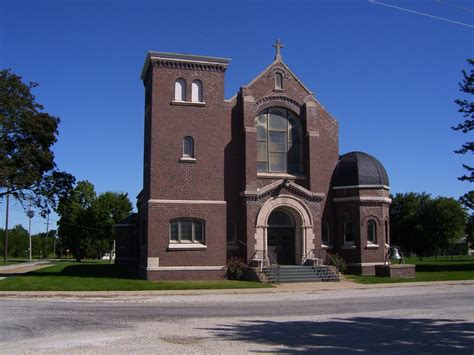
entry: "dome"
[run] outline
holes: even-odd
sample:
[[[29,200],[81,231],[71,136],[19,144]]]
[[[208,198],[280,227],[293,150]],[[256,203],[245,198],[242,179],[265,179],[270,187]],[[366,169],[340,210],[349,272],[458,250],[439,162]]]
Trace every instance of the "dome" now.
[[[375,157],[363,152],[351,152],[340,156],[339,160],[334,172],[333,179],[333,186],[346,186],[369,185],[382,185],[389,186],[389,182],[387,172],[381,163]]]

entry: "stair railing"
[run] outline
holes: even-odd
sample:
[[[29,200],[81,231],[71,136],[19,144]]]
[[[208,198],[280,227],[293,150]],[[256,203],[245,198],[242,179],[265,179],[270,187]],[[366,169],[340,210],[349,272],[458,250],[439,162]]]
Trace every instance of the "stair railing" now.
[[[277,262],[273,256],[267,251],[269,250],[256,250],[252,255],[248,261],[248,266],[252,263],[257,263],[257,267],[258,267],[260,272],[263,272],[264,267],[266,266],[270,269],[276,270],[277,282],[278,283],[279,283],[280,273],[280,268]]]
[[[303,265],[308,261],[312,262],[312,266],[319,266],[325,264],[325,262],[324,257],[321,257],[321,255],[317,256],[317,254],[320,254],[320,250],[316,249],[311,249],[302,259],[301,265]]]

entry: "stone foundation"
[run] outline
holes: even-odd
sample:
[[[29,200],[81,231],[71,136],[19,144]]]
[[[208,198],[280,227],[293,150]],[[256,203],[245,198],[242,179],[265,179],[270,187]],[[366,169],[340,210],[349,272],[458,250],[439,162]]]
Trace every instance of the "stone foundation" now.
[[[399,264],[393,265],[375,265],[375,275],[377,276],[395,278],[415,278],[415,265],[411,264]]]

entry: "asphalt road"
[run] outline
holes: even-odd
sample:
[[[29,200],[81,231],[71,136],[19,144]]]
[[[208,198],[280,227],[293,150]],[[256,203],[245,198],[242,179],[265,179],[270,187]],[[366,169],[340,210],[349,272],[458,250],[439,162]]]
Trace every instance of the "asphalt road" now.
[[[329,353],[367,352],[372,353],[474,353],[474,285],[448,285],[342,290],[314,292],[294,292],[253,294],[175,295],[139,297],[116,299],[72,300],[58,298],[42,299],[0,299],[0,353],[174,353],[318,352]]]

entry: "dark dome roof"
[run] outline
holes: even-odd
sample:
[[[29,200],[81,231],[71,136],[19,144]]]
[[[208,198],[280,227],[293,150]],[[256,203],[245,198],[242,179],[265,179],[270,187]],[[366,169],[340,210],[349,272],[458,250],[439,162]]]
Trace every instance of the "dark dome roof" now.
[[[333,177],[333,186],[343,186],[366,185],[384,185],[389,186],[388,176],[384,167],[377,159],[370,155],[363,152],[351,152],[340,156],[339,161],[335,169]]]

